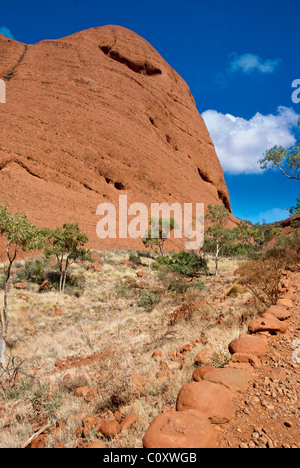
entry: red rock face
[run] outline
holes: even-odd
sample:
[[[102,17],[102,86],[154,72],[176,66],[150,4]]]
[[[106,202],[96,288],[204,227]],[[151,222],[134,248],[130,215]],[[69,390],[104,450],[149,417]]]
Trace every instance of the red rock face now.
[[[8,203],[13,211],[26,211],[31,221],[40,226],[57,227],[66,222],[79,222],[80,228],[88,234],[93,247],[142,247],[141,240],[118,239],[104,242],[97,238],[96,225],[100,217],[95,214],[98,204],[108,201],[118,205],[119,195],[127,195],[128,203],[141,202],[150,207],[150,203],[223,203],[231,213],[230,201],[222,170],[204,122],[197,110],[194,100],[186,83],[165,61],[149,43],[133,32],[118,26],[104,26],[83,31],[59,40],[46,40],[33,45],[25,45],[0,35],[0,78],[6,81],[7,104],[0,104],[0,191],[1,203]]]

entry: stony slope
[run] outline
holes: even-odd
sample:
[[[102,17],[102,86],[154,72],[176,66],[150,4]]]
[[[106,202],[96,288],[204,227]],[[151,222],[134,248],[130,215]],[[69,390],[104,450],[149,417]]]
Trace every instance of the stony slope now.
[[[33,45],[26,45],[0,35],[0,77],[7,82],[7,104],[0,104],[0,193],[1,201],[10,204],[14,211],[27,211],[31,220],[39,225],[56,226],[68,221],[77,221],[89,235],[93,246],[100,247],[96,235],[96,206],[103,202],[117,203],[119,194],[128,195],[128,203],[143,202],[148,205],[152,202],[186,202],[223,203],[231,213],[230,201],[222,170],[204,122],[197,110],[194,100],[186,83],[165,61],[149,43],[133,32],[118,26],[104,26],[83,31],[59,40],[45,40]],[[125,240],[117,242],[118,246],[133,247]]]

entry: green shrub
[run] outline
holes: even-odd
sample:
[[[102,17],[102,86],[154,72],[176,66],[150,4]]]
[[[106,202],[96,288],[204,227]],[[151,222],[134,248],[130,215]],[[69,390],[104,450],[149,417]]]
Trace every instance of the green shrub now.
[[[202,281],[197,281],[190,284],[191,289],[192,288],[199,289],[197,290],[202,290],[206,289],[206,286],[204,282]]]
[[[129,257],[129,261],[131,261],[134,265],[138,266],[142,265],[142,262],[139,255],[135,253],[130,253]]]
[[[167,289],[170,293],[171,292],[179,294],[182,294],[187,291],[188,287],[188,285],[184,280],[184,279],[180,277],[172,280],[171,280]]]
[[[206,260],[202,257],[192,252],[181,251],[181,252],[172,254],[168,256],[158,256],[152,266],[152,268],[157,269],[163,268],[170,271],[177,272],[186,277],[190,277],[199,276],[199,275],[203,269],[207,272],[207,264]]]
[[[49,262],[45,259],[39,260],[41,259],[36,259],[34,260],[30,259],[25,261],[23,277],[23,279],[32,282],[39,284],[41,284],[45,279],[46,278],[45,273],[45,268],[48,263]]]
[[[138,307],[142,307],[146,309],[147,311],[151,311],[161,300],[160,298],[153,293],[149,292],[151,293],[145,293],[141,294],[140,299],[138,302]]]

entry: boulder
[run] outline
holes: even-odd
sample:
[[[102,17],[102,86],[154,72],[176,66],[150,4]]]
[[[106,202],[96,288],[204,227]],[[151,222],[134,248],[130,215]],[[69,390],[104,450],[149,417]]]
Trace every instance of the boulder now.
[[[231,341],[228,346],[229,352],[232,354],[238,353],[247,354],[253,354],[256,356],[261,357],[267,354],[268,350],[268,344],[265,339],[248,335],[245,335]]]
[[[193,376],[192,377],[194,381],[198,382],[202,380],[203,380],[203,376],[208,372],[215,369],[214,367],[210,366],[201,366],[203,367],[199,367],[193,372]]]
[[[160,414],[153,419],[143,438],[143,447],[148,449],[151,448],[216,448],[217,444],[217,432],[212,426],[206,416],[200,412],[195,410],[187,410],[178,412],[172,411]]]
[[[264,332],[268,332],[272,334],[281,333],[285,333],[289,324],[284,323],[272,315],[266,313],[261,317],[256,319],[249,322],[248,327],[248,332],[254,334],[252,333]]]
[[[232,394],[225,386],[203,380],[198,382],[192,382],[187,384],[182,387],[177,397],[176,408],[177,411],[184,411],[188,409],[194,409],[206,415],[212,423],[220,424],[228,422],[232,418],[234,410],[232,399]]]
[[[243,393],[247,390],[249,382],[251,376],[248,372],[228,367],[223,368],[217,368],[207,372],[203,375],[203,379],[214,383],[221,384],[228,388],[231,392],[239,392]]]
[[[229,365],[234,364],[250,364],[253,368],[257,369],[261,367],[261,362],[258,356],[257,356],[253,354],[240,353],[236,353],[232,355]]]
[[[286,307],[279,305],[273,305],[267,309],[266,313],[273,315],[273,316],[279,320],[285,320],[291,317],[292,313]]]
[[[278,299],[277,304],[281,306],[285,307],[289,309],[291,309],[295,306],[294,305],[291,299],[289,298],[283,298],[285,297]]]

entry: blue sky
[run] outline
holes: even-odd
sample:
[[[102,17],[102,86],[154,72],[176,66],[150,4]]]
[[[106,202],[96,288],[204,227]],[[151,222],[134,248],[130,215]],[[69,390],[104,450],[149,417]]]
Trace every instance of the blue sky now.
[[[246,214],[251,221],[256,222],[266,219],[269,223],[289,216],[286,207],[294,205],[296,197],[300,197],[297,181],[290,181],[274,171],[262,172],[256,163],[267,149],[277,144],[288,146],[294,144],[297,118],[300,113],[300,104],[292,102],[292,81],[300,78],[299,55],[299,32],[300,2],[296,0],[253,0],[249,2],[230,0],[225,1],[179,0],[125,1],[117,0],[113,2],[89,0],[12,1],[1,4],[0,15],[0,33],[29,44],[43,40],[63,37],[84,29],[109,24],[117,24],[133,30],[150,42],[164,58],[187,82],[195,99],[198,110],[204,118],[214,143],[224,171],[234,214],[242,219]]]

